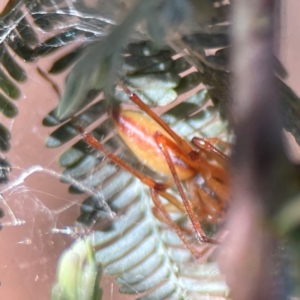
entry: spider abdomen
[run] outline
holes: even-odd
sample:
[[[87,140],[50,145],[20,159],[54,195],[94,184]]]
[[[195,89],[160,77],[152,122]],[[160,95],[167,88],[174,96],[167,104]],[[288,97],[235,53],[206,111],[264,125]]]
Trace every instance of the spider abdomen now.
[[[141,162],[154,171],[166,176],[171,179],[172,175],[167,161],[155,138],[155,135],[158,131],[163,136],[177,173],[180,180],[185,180],[194,176],[196,171],[191,166],[191,160],[187,154],[185,154],[168,133],[150,117],[138,111],[122,110],[114,110],[113,115],[115,126],[120,136],[129,148]]]

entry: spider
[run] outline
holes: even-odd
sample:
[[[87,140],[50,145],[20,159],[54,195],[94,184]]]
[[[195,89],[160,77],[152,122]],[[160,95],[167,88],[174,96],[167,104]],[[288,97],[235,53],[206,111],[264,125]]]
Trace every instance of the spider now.
[[[144,165],[167,178],[165,182],[159,182],[135,169],[124,160],[110,152],[96,139],[77,125],[79,131],[87,143],[92,147],[103,152],[109,159],[134,176],[150,188],[151,196],[154,204],[153,212],[157,218],[162,219],[174,229],[184,244],[197,259],[201,254],[186,238],[182,228],[173,221],[160,197],[164,198],[182,212],[187,214],[197,238],[201,242],[215,244],[220,244],[217,240],[207,237],[200,224],[203,220],[212,223],[219,223],[223,218],[227,206],[229,178],[226,169],[229,159],[226,155],[217,149],[213,144],[222,142],[227,147],[227,143],[223,142],[216,138],[203,139],[195,136],[190,143],[179,136],[152,110],[134,93],[122,82],[118,82],[119,86],[123,89],[133,103],[139,107],[141,111],[124,110],[119,106],[113,107],[111,113],[117,132],[128,147],[133,153]],[[175,185],[179,192],[182,202],[166,190]],[[192,200],[188,201],[182,182],[186,183]]]

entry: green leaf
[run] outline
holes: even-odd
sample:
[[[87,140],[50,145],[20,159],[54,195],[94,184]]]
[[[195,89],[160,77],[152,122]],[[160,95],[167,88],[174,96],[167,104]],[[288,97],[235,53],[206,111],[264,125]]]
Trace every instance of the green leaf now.
[[[95,261],[91,244],[88,240],[78,240],[68,249],[61,255],[58,265],[57,274],[57,281],[52,290],[52,300],[102,300],[102,290],[98,286],[101,275],[101,266]]]

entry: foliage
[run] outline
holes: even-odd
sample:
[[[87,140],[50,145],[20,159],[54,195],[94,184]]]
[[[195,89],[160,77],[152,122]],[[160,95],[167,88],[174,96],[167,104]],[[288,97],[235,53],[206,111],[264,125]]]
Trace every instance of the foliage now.
[[[52,291],[52,300],[102,300],[102,291],[98,286],[101,275],[101,266],[96,262],[93,254],[93,250],[88,240],[78,240],[68,249],[62,254],[58,263],[57,278],[57,282]]]
[[[230,5],[221,1],[197,0],[155,1],[147,2],[137,1],[137,5],[132,1],[98,1],[93,10],[83,1],[45,0],[10,1],[1,15],[1,31],[0,108],[5,117],[13,118],[17,116],[18,110],[14,101],[20,97],[22,86],[29,79],[20,62],[32,63],[75,42],[81,44],[55,62],[49,72],[52,79],[61,72],[70,69],[60,106],[48,114],[43,121],[44,126],[58,126],[47,139],[47,147],[59,147],[79,135],[69,117],[75,115],[74,120],[85,128],[90,125],[94,128],[92,134],[104,143],[107,148],[120,154],[122,158],[148,173],[125,147],[112,130],[113,126],[107,115],[107,108],[116,101],[127,102],[127,97],[114,87],[118,75],[139,94],[146,103],[152,106],[161,106],[172,103],[180,95],[203,83],[207,89],[199,91],[186,101],[165,112],[162,117],[177,133],[189,140],[195,135],[219,137],[225,140],[231,139],[227,124],[230,97],[229,36],[230,25],[229,14]],[[139,299],[186,299],[194,296],[198,299],[220,299],[227,297],[228,289],[215,261],[215,252],[209,253],[196,263],[172,231],[153,216],[148,190],[141,183],[106,160],[102,154],[88,149],[86,144],[81,140],[60,156],[59,164],[65,168],[64,174],[71,176],[96,193],[83,203],[78,221],[91,226],[97,221],[102,229],[91,237],[92,245],[97,248],[96,260],[103,265],[104,273],[116,276],[122,293],[141,294]],[[300,138],[298,116],[300,100],[278,77],[278,84],[281,88],[281,101],[284,127],[293,134],[299,144]],[[0,150],[4,152],[10,149],[10,131],[0,123]],[[279,77],[285,75],[284,67],[274,58],[277,62],[275,72]],[[103,208],[103,200],[108,202],[111,210],[117,215],[118,220],[112,220],[113,214]],[[193,66],[199,70],[181,78],[180,74]],[[174,219],[185,225],[185,216],[174,214]],[[70,193],[81,193],[78,187],[70,186]],[[208,228],[211,234],[216,234],[218,228]],[[104,91],[106,96],[104,102],[98,95]],[[184,54],[181,58],[173,59],[177,53]],[[221,48],[212,54],[206,50]],[[208,104],[209,98],[214,102]]]

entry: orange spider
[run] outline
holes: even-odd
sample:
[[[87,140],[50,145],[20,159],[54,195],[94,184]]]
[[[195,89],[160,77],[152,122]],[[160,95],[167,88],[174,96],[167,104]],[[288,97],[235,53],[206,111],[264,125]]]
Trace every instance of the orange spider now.
[[[160,183],[140,172],[118,157],[110,152],[97,140],[77,125],[79,130],[88,144],[94,148],[104,152],[107,157],[149,187],[154,204],[153,212],[159,218],[163,217],[166,222],[174,229],[182,241],[197,259],[201,255],[197,249],[187,241],[182,229],[172,220],[166,208],[160,200],[160,195],[181,211],[187,213],[199,241],[216,244],[220,242],[206,236],[199,223],[205,221],[215,224],[222,220],[226,209],[229,195],[229,177],[226,169],[229,160],[227,156],[212,145],[217,142],[225,143],[216,138],[206,139],[194,137],[190,144],[178,135],[135,94],[130,91],[121,81],[119,84],[131,99],[143,112],[137,111],[123,110],[119,107],[112,109],[112,116],[118,133],[128,147],[142,163],[154,171],[165,176],[167,181]],[[175,184],[182,199],[182,203],[166,190]],[[181,182],[186,182],[192,201],[188,201]]]

